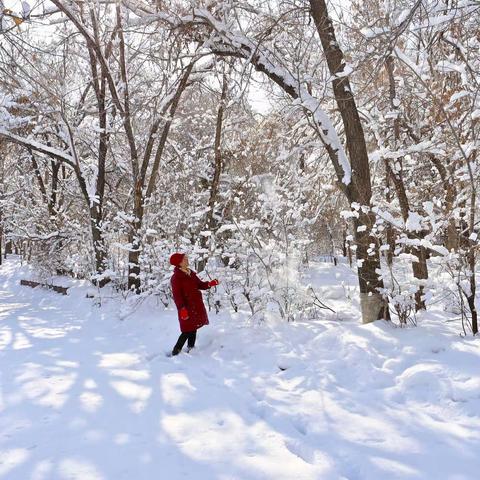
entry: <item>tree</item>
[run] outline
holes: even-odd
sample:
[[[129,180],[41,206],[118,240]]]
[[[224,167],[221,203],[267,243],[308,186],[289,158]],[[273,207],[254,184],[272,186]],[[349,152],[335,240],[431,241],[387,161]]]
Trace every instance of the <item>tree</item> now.
[[[368,322],[388,317],[388,308],[378,288],[383,288],[383,283],[377,272],[380,266],[378,253],[375,240],[370,234],[375,222],[375,216],[371,209],[371,189],[368,160],[363,132],[354,101],[348,82],[348,72],[343,72],[346,65],[343,59],[343,53],[336,42],[334,29],[324,2],[311,2],[311,12],[327,58],[328,67],[333,77],[333,89],[346,131],[347,147],[352,165],[350,165],[340,140],[330,119],[322,109],[319,101],[312,95],[299,79],[292,75],[285,65],[285,61],[264,46],[265,38],[258,42],[237,31],[233,31],[228,25],[214,16],[209,9],[193,9],[192,13],[184,16],[179,15],[169,16],[162,12],[157,15],[146,7],[141,10],[132,4],[128,4],[137,15],[146,16],[143,12],[147,11],[146,19],[149,23],[156,18],[188,33],[191,28],[198,28],[196,39],[202,42],[209,36],[209,47],[212,53],[221,56],[231,56],[245,59],[304,107],[325,147],[337,175],[339,183],[349,202],[359,204],[358,216],[354,221],[355,237],[357,244],[358,269],[363,321]],[[199,26],[209,28],[202,31]]]

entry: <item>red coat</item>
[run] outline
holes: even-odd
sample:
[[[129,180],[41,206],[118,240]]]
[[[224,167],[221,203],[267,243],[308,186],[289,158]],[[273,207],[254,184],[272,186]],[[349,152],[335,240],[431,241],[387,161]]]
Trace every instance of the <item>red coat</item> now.
[[[178,312],[178,316],[181,332],[190,332],[210,323],[209,322],[206,309],[204,305],[202,295],[200,290],[206,290],[210,288],[208,283],[200,280],[194,271],[190,271],[190,275],[184,272],[178,267],[175,267],[174,273],[171,279],[171,284],[173,296]],[[184,321],[180,317],[180,310],[186,308],[190,317]]]

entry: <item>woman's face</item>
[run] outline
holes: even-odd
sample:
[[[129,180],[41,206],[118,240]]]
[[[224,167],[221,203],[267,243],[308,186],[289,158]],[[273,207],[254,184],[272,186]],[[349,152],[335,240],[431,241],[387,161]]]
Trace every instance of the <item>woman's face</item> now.
[[[181,268],[185,269],[189,267],[188,257],[189,256],[185,255],[184,256],[180,264],[179,263],[180,268]]]

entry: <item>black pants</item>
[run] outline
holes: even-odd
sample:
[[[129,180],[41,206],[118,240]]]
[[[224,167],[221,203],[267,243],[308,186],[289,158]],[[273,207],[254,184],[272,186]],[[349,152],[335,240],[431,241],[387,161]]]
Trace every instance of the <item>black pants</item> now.
[[[188,340],[187,346],[191,349],[195,346],[196,336],[197,330],[193,330],[195,331],[181,333],[173,349],[172,354],[173,355],[177,355],[182,349],[186,341]]]

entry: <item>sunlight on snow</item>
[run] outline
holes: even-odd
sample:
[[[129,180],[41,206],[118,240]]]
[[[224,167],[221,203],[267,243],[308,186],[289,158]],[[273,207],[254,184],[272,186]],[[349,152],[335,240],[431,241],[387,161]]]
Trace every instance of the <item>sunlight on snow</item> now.
[[[97,388],[97,384],[94,379],[90,378],[89,378],[84,381],[84,387],[88,389],[93,389]]]
[[[0,350],[3,350],[12,342],[13,336],[11,329],[9,327],[5,327],[1,329],[0,330]]]
[[[51,473],[54,467],[52,460],[43,460],[38,462],[33,469],[32,476],[31,475],[32,480],[48,480],[52,478],[52,474]]]
[[[127,399],[135,401],[131,405],[132,411],[136,413],[140,413],[145,407],[150,396],[152,392],[152,388],[144,386],[128,381],[111,381],[110,384],[118,394]]]
[[[13,348],[14,350],[18,350],[32,347],[32,344],[26,336],[22,333],[16,333],[15,335],[15,339],[13,344]]]
[[[40,320],[36,317],[18,316],[18,324],[25,332],[35,338],[49,339],[53,339],[65,337],[71,330],[79,330],[82,328],[77,325],[66,324],[56,328],[51,326],[47,327],[42,325],[48,324],[47,320]]]
[[[0,477],[7,478],[7,474],[15,468],[23,463],[28,458],[29,454],[26,449],[16,448],[17,449],[0,450]]]
[[[93,392],[88,391],[82,393],[79,398],[83,409],[88,412],[92,413],[98,410],[103,404],[103,400],[102,396],[98,394]]]
[[[68,398],[68,392],[74,383],[77,377],[76,373],[72,372],[55,375],[49,372],[63,370],[57,367],[46,368],[38,364],[32,363],[23,364],[24,372],[16,377],[16,383],[21,383],[21,391],[25,397],[31,400],[35,404],[47,406],[58,409],[64,405]]]
[[[170,374],[163,375],[161,379],[161,391],[164,402],[169,405],[179,407],[187,400],[191,397],[191,393],[195,391],[196,389],[190,382],[187,376],[183,373],[168,373]]]
[[[110,354],[100,354],[101,358],[99,366],[103,368],[125,368],[130,367],[136,365],[140,363],[140,359],[139,355],[134,354],[122,353],[112,353]]]
[[[99,354],[101,358],[99,363],[99,367],[106,369],[109,375],[123,378],[126,380],[118,381],[111,381],[110,384],[117,393],[126,399],[134,401],[130,405],[131,410],[135,413],[139,413],[144,410],[150,397],[153,389],[133,382],[147,380],[151,377],[147,370],[140,370],[135,367],[141,363],[141,358],[138,354],[120,353],[112,353],[110,354]]]
[[[0,318],[10,317],[8,316],[12,315],[13,311],[24,308],[29,306],[28,304],[24,303],[2,303],[4,304],[0,304]],[[1,300],[5,300],[11,297],[10,295],[5,297],[4,292],[0,292],[0,298]]]
[[[106,478],[100,473],[94,465],[87,461],[74,458],[70,458],[61,461],[58,467],[59,478],[67,480],[102,480]]]
[[[128,380],[135,381],[147,380],[151,377],[147,370],[125,369],[111,369],[109,372],[110,375],[120,377]]]
[[[326,454],[312,449],[309,453],[301,452],[290,442],[286,443],[284,437],[262,420],[249,424],[238,414],[230,411],[209,410],[187,414],[165,415],[162,419],[162,426],[184,455],[200,462],[215,462],[216,465],[225,463],[230,464],[246,478],[259,475],[263,478],[274,478],[279,480],[328,478],[334,463]]]

